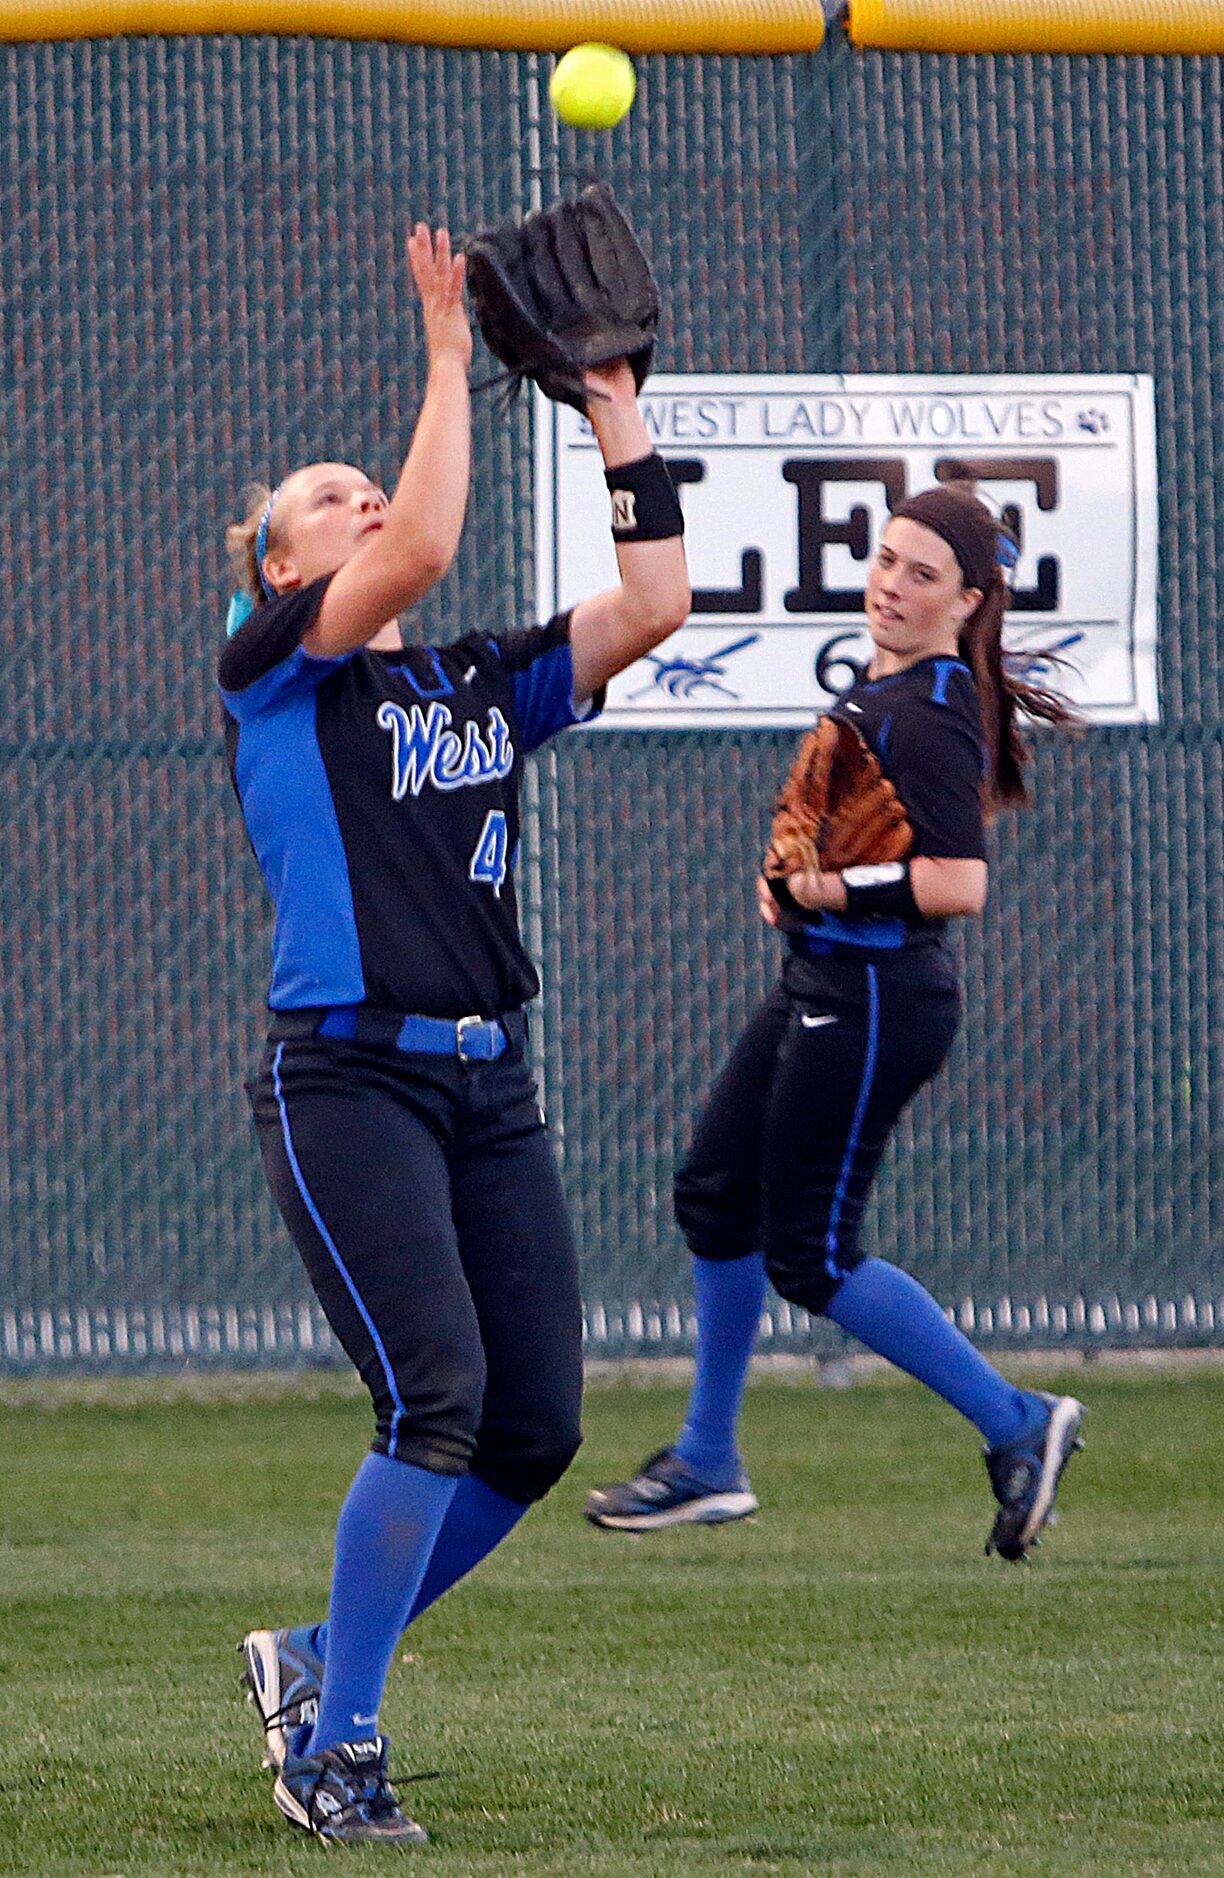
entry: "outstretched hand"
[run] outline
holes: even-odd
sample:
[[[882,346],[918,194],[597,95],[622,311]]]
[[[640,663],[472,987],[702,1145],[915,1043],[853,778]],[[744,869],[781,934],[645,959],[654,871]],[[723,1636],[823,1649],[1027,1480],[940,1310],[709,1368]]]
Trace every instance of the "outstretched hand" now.
[[[408,258],[421,302],[430,361],[449,355],[456,356],[465,367],[470,364],[472,353],[472,334],[464,296],[466,263],[464,255],[453,255],[448,230],[439,228],[433,235],[426,224],[418,223],[407,241]]]

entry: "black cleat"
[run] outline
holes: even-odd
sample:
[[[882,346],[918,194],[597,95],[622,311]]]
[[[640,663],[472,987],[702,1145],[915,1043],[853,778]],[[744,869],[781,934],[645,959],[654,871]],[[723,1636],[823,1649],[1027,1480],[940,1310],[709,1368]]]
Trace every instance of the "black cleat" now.
[[[991,1485],[1000,1507],[985,1549],[1013,1562],[1024,1561],[1032,1547],[1040,1544],[1042,1529],[1056,1520],[1053,1506],[1061,1474],[1072,1454],[1083,1446],[1078,1434],[1086,1412],[1083,1404],[1070,1396],[1058,1397],[1043,1393],[1037,1398],[1047,1406],[1046,1420],[1034,1435],[984,1450]]]

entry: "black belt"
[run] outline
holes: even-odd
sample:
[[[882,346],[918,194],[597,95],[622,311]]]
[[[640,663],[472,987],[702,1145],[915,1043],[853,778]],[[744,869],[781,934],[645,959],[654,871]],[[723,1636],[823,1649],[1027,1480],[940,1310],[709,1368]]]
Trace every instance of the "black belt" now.
[[[500,1018],[485,1018],[475,1015],[453,1020],[387,1011],[364,1005],[352,1006],[313,1007],[273,1013],[269,1030],[270,1041],[298,1040],[320,1037],[378,1045],[406,1052],[455,1057],[465,1063],[497,1060],[512,1042],[522,1044],[526,1036],[526,1013],[519,1009]]]

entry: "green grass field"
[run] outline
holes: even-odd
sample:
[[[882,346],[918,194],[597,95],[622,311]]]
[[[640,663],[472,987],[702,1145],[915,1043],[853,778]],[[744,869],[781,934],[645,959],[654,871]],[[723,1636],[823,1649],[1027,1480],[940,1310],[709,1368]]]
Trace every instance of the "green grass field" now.
[[[569,1479],[480,1573],[428,1614],[405,1642],[383,1712],[397,1766],[447,1770],[406,1795],[434,1835],[427,1850],[323,1849],[281,1823],[258,1765],[257,1727],[239,1697],[235,1640],[250,1625],[303,1621],[324,1607],[333,1517],[368,1434],[363,1401],[325,1382],[299,1398],[255,1386],[235,1401],[159,1401],[157,1389],[97,1391],[83,1401],[9,1390],[0,1411],[3,1628],[0,1632],[0,1872],[50,1878],[206,1878],[419,1864],[436,1878],[743,1873],[1106,1878],[1224,1871],[1224,1372],[1103,1370],[1077,1369],[1072,1386],[1089,1401],[1088,1448],[1066,1476],[1061,1524],[1030,1570],[982,1557],[991,1504],[973,1433],[915,1386],[880,1379],[841,1393],[770,1380],[750,1391],[744,1443],[764,1512],[741,1526],[630,1539],[593,1532],[577,1515],[587,1485],[619,1474],[672,1431],[682,1397],[670,1388],[597,1388],[588,1395],[586,1448]]]

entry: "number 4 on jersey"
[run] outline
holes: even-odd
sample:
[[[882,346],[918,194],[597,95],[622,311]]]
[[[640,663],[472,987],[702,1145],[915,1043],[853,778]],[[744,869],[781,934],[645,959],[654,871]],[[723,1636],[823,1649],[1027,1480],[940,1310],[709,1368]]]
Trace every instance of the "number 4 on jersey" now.
[[[470,863],[468,876],[472,881],[490,885],[498,898],[507,873],[507,858],[508,836],[505,811],[498,809],[488,811]]]

